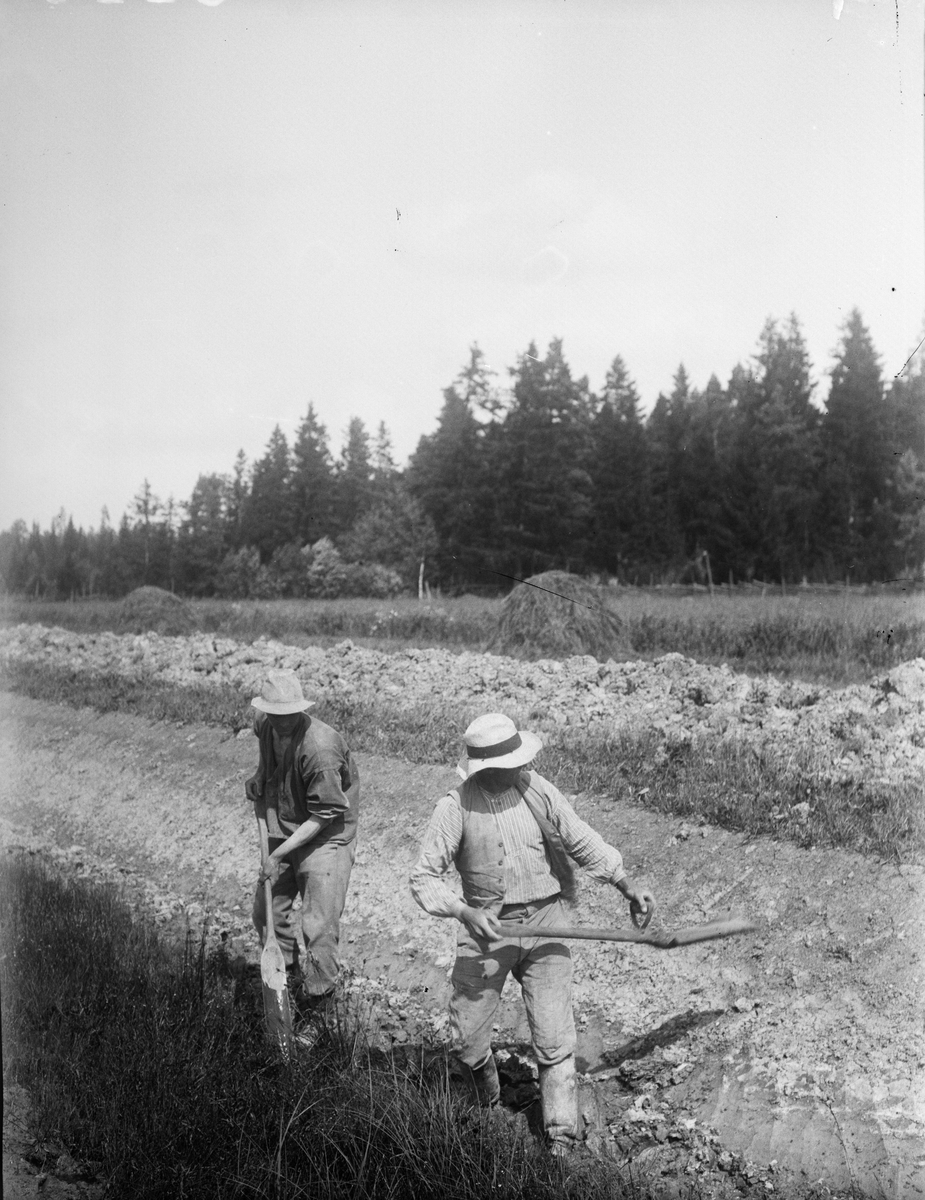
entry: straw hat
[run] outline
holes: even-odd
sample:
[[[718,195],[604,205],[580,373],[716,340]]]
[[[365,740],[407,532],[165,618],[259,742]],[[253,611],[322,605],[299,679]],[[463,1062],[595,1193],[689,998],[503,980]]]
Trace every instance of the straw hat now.
[[[294,670],[283,669],[268,672],[261,689],[260,695],[254,698],[251,703],[257,710],[274,715],[287,715],[301,712],[313,706],[314,702],[305,700],[299,680]]]
[[[468,779],[478,772],[487,768],[512,768],[527,765],[542,748],[542,743],[536,735],[525,731],[518,731],[512,720],[501,714],[486,714],[473,721],[464,733],[465,750],[457,766],[457,773],[464,779]]]

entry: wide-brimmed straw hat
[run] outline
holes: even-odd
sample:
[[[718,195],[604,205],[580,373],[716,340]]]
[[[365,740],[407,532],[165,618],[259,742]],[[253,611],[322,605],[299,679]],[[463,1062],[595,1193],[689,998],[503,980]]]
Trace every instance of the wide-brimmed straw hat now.
[[[283,669],[268,672],[261,689],[260,695],[251,700],[251,705],[260,711],[274,715],[287,715],[301,712],[313,706],[314,702],[305,699],[299,679],[293,670]]]
[[[457,766],[457,771],[462,779],[468,779],[478,772],[487,768],[510,768],[524,766],[530,762],[542,748],[542,743],[536,735],[525,731],[518,731],[513,721],[502,714],[486,714],[476,719],[469,725],[464,734],[465,750]]]

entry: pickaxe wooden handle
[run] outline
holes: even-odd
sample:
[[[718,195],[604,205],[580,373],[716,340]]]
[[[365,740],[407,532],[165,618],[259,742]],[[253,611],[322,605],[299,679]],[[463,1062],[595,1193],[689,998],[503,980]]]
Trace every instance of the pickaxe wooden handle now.
[[[523,939],[536,937],[627,942],[650,946],[660,949],[672,949],[704,941],[726,938],[754,931],[758,927],[752,922],[740,917],[734,917],[671,932],[649,933],[632,930],[618,930],[610,928],[590,928],[568,925],[532,926],[500,921],[499,927],[504,938]]]

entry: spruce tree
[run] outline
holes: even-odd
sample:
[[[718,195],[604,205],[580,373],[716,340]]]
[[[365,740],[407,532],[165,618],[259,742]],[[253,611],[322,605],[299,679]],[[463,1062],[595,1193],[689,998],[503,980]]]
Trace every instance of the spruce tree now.
[[[872,340],[857,308],[847,318],[836,354],[822,428],[824,495],[821,505],[829,557],[840,578],[869,579],[877,573],[877,562],[882,558],[877,518],[886,498],[891,467],[887,413],[880,365]]]
[[[592,422],[592,445],[590,472],[593,488],[593,548],[590,554],[597,566],[625,581],[638,582],[645,579],[652,562],[652,498],[649,457],[645,429],[641,418],[638,392],[622,358],[617,356],[609,369],[599,406]]]
[[[593,405],[586,378],[574,381],[564,358],[561,339],[553,339],[542,361],[532,343],[511,371],[514,382],[511,405],[487,442],[489,468],[493,477],[496,541],[494,560],[499,570],[520,577],[553,568],[580,571],[586,567],[593,510],[593,485],[590,474]]]
[[[338,532],[342,535],[349,531],[359,517],[371,507],[373,500],[373,468],[369,435],[361,418],[352,418],[349,423],[336,472],[336,511]]]
[[[294,538],[294,518],[291,485],[292,469],[289,448],[285,436],[278,425],[272,431],[265,453],[253,466],[242,521],[244,543],[258,550],[262,564],[268,564],[275,550]]]
[[[792,315],[783,327],[769,318],[761,334],[753,372],[740,372],[729,384],[735,407],[735,445],[730,466],[727,517],[748,577],[798,581],[810,572],[817,551],[813,521],[818,507],[819,429],[820,414],[811,402],[813,387],[809,357],[797,317]]]
[[[313,404],[309,404],[306,414],[299,426],[293,445],[291,484],[294,538],[302,545],[312,544],[323,537],[331,537],[336,529],[334,468],[329,449],[327,431],[316,415]]]
[[[472,394],[484,394],[480,381],[473,389],[471,376],[465,367],[458,377],[443,393],[444,400],[435,432],[421,437],[408,465],[406,476],[408,486],[433,524],[438,541],[435,553],[435,579],[441,586],[457,590],[471,584],[484,583],[486,577],[479,572],[485,565],[484,555],[485,543],[492,540],[491,522],[492,496],[491,481],[485,473],[485,427],[474,416]]]

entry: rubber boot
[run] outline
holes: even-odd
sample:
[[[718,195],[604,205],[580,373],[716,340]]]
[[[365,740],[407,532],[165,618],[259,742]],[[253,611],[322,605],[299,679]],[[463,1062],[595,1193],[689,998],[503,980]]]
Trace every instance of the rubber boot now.
[[[500,1083],[495,1059],[493,1053],[489,1053],[488,1058],[479,1067],[471,1068],[463,1064],[474,1102],[481,1108],[495,1108],[500,1102]]]
[[[539,1065],[539,1082],[543,1123],[548,1143],[552,1153],[558,1156],[567,1153],[575,1144],[578,1134],[578,1096],[576,1070],[574,1056],[570,1056],[555,1065]]]

